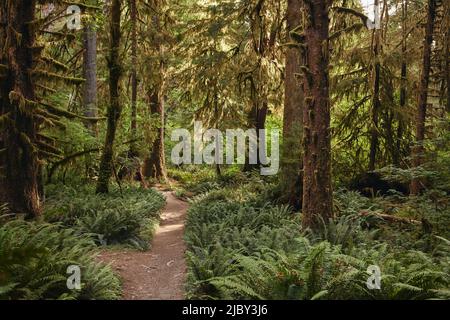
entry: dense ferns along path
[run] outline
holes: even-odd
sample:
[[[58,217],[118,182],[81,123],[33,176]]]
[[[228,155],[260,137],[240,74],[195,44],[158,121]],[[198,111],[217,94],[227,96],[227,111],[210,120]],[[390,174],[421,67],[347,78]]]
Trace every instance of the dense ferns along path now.
[[[184,225],[187,208],[187,203],[176,198],[172,192],[164,192],[167,203],[162,213],[160,224],[153,237],[151,249],[145,252],[138,252],[131,250],[116,251],[106,252],[100,255],[100,259],[105,262],[111,264],[115,271],[119,273],[122,279],[123,285],[123,299],[132,300],[167,299],[184,299],[184,286],[186,274],[185,251],[185,246],[183,238],[184,230]]]

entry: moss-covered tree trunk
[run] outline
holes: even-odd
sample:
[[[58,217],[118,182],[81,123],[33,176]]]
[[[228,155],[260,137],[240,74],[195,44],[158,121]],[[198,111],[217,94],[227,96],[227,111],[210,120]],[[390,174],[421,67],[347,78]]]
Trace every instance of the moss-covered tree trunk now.
[[[258,101],[260,97],[256,97],[251,110],[248,115],[248,121],[251,128],[256,130],[257,138],[256,150],[252,151],[256,153],[256,164],[250,163],[249,152],[246,153],[245,162],[243,169],[244,172],[248,172],[255,169],[259,169],[261,165],[260,149],[262,146],[262,141],[259,136],[259,130],[265,129],[265,124],[267,116],[268,108],[267,102],[265,99],[260,105]]]
[[[99,177],[96,192],[99,193],[108,193],[109,181],[112,172],[113,150],[116,131],[122,108],[120,101],[120,88],[121,66],[119,58],[119,54],[121,37],[120,23],[121,13],[121,0],[112,0],[111,9],[110,36],[109,72],[109,79],[110,103],[107,109],[107,127],[105,141],[101,158]]]
[[[285,55],[285,73],[284,86],[285,90],[283,120],[283,142],[281,172],[282,198],[289,204],[297,209],[301,208],[302,188],[303,177],[301,173],[302,171],[302,134],[303,90],[295,74],[300,74],[300,61],[304,61],[301,51],[296,47],[287,47]],[[301,0],[288,0],[286,17],[287,21],[287,32],[294,30],[301,22]]]
[[[97,117],[97,32],[93,23],[87,23],[84,29],[83,36],[84,45],[83,62],[83,72],[85,81],[84,84],[83,93],[84,115],[87,117],[93,118]],[[87,121],[86,126],[93,134],[97,135],[97,127],[95,122]]]
[[[137,135],[137,88],[138,84],[137,71],[137,62],[138,64],[137,55],[137,7],[136,0],[130,0],[129,3],[130,8],[131,30],[131,91],[131,121],[130,126],[132,143],[130,144],[129,157],[132,158],[137,156],[136,144],[134,141]]]
[[[401,71],[400,96],[399,100],[400,104],[400,113],[398,117],[398,123],[396,143],[396,148],[393,152],[393,164],[396,166],[400,166],[400,159],[402,151],[402,141],[405,128],[405,121],[402,114],[406,106],[407,98],[407,47],[407,8],[408,0],[402,0],[402,42]]]
[[[41,212],[38,186],[39,164],[37,146],[37,137],[38,125],[34,115],[36,104],[35,89],[31,75],[34,65],[33,49],[35,45],[35,34],[36,26],[30,22],[35,21],[35,13],[36,1],[30,0],[2,0],[0,4],[0,122],[1,132],[0,141],[1,145],[0,162],[1,167],[0,176],[0,201],[8,203],[13,213],[24,213],[30,218],[39,216]]]
[[[415,131],[416,139],[416,144],[412,149],[412,167],[419,167],[423,162],[424,151],[423,142],[425,138],[425,127],[428,93],[428,88],[431,65],[431,54],[433,38],[433,33],[436,11],[436,0],[428,0],[427,20],[425,30],[425,36],[423,44],[423,54],[422,67],[418,92],[418,101],[416,117],[416,127]],[[421,179],[417,178],[412,180],[410,188],[411,194],[419,194],[423,187],[423,182]]]
[[[380,50],[381,42],[381,29],[374,29],[373,32],[372,48],[373,52],[372,61],[373,59],[372,68],[373,82],[372,93],[372,106],[371,113],[370,136],[370,142],[369,161],[368,170],[371,171],[375,170],[377,152],[379,141],[379,114],[381,105],[380,104],[380,75],[381,67],[379,59]],[[379,5],[379,1],[375,0],[375,5],[378,6]]]
[[[151,146],[151,149],[149,155],[145,160],[144,167],[144,175],[145,177],[154,179],[160,182],[167,182],[167,176],[165,162],[164,135],[165,129],[164,130],[165,122],[164,102],[163,89],[152,91],[149,98],[150,106],[150,113],[153,119],[158,119],[156,136]]]
[[[332,203],[331,164],[331,140],[330,117],[329,82],[329,58],[328,39],[329,33],[328,0],[310,0],[304,3],[309,20],[305,27],[304,36],[307,47],[306,52],[306,65],[302,69],[304,77],[303,85],[305,98],[305,106],[303,112],[303,141],[304,147],[303,166],[304,170],[302,211],[303,215],[302,223],[306,227],[317,227],[320,218],[326,221],[333,216]]]
[[[444,55],[445,63],[445,67],[444,71],[446,76],[444,90],[446,90],[446,109],[450,114],[450,2],[445,0],[443,4],[444,16],[445,36]]]

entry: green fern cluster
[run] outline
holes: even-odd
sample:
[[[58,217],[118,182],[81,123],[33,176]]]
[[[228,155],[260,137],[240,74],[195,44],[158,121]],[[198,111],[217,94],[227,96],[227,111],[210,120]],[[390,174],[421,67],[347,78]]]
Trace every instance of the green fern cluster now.
[[[430,259],[419,252],[391,252],[386,245],[381,245],[365,250],[359,250],[358,257],[343,254],[337,246],[333,246],[326,242],[312,244],[305,238],[298,238],[297,250],[288,254],[268,248],[252,256],[237,254],[233,257],[234,263],[228,267],[226,275],[213,277],[207,281],[215,298],[226,299],[402,299],[426,299],[437,298],[446,299],[450,298],[450,279],[448,271],[437,265]],[[381,289],[368,289],[366,284],[369,274],[366,272],[368,265],[377,264],[382,270]]]
[[[95,262],[94,258],[95,246],[90,237],[77,235],[74,230],[51,224],[30,223],[18,220],[14,220],[0,227],[0,299],[118,299],[121,291],[119,281],[110,268]],[[71,265],[79,266],[81,270],[81,290],[68,290],[67,285],[67,268]]]
[[[189,272],[187,289],[191,298],[214,299],[412,299],[449,298],[450,273],[449,242],[445,238],[430,235],[435,243],[432,251],[415,251],[418,240],[425,241],[424,234],[420,238],[402,234],[400,228],[387,227],[375,217],[361,217],[358,213],[362,210],[377,212],[382,204],[363,198],[359,194],[343,192],[338,195],[337,210],[341,215],[336,219],[323,222],[323,228],[314,232],[301,230],[298,216],[291,213],[287,207],[261,203],[260,199],[245,202],[230,200],[232,191],[223,189],[196,196],[188,213],[186,236]],[[381,268],[381,289],[368,289],[366,282],[370,275],[366,270],[372,264]],[[402,246],[407,239],[416,241],[408,247]],[[386,235],[399,233],[391,239]],[[386,229],[375,228],[381,226]]]
[[[263,248],[270,248],[281,251],[291,251],[295,246],[295,237],[300,235],[300,227],[298,217],[292,215],[288,207],[284,206],[274,206],[267,204],[260,207],[256,207],[248,203],[224,201],[217,191],[213,191],[209,196],[199,197],[192,204],[188,212],[185,237],[189,250],[187,255],[189,268],[188,291],[192,297],[203,298],[212,297],[216,291],[210,281],[214,277],[229,275],[237,263],[235,254],[250,255],[258,252]]]
[[[92,235],[97,244],[105,245],[114,244],[128,244],[140,249],[146,249],[154,227],[159,219],[159,213],[165,202],[164,197],[153,189],[145,190],[140,188],[126,187],[121,191],[117,189],[106,195],[97,195],[88,187],[78,189],[59,185],[48,187],[49,198],[45,208],[45,219],[50,222],[60,222],[64,225],[73,228],[79,233]]]

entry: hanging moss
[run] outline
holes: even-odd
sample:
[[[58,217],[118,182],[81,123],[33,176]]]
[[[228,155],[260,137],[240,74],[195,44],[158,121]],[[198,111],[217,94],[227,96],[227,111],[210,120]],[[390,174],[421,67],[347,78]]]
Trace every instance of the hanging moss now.
[[[47,116],[44,116],[40,114],[35,114],[34,117],[42,124],[46,124],[50,127],[58,127],[63,130],[67,129],[66,128],[66,126],[61,122],[59,120],[51,119]]]
[[[47,143],[38,140],[37,143],[37,145],[39,149],[39,151],[45,151],[56,155],[61,156],[62,152],[61,150]]]
[[[37,151],[37,149],[35,145],[33,143],[31,139],[26,133],[22,132],[19,135],[21,141],[28,150],[33,153]]]
[[[40,150],[40,148],[37,152],[40,159],[54,158],[61,159],[62,157],[61,155],[50,152],[44,150]]]
[[[35,76],[39,77],[40,79],[47,80],[61,81],[70,85],[77,85],[82,84],[85,80],[86,79],[73,77],[64,76],[51,72],[44,70],[40,69],[36,69],[31,73]]]
[[[17,105],[19,111],[24,114],[31,115],[32,115],[34,110],[36,110],[37,106],[36,102],[25,98],[22,94],[15,91],[11,91],[9,94],[9,99],[11,104],[16,105]]]
[[[39,104],[43,106],[47,112],[55,116],[68,118],[69,119],[74,119],[76,118],[87,121],[97,121],[105,119],[104,117],[97,117],[95,118],[82,116],[71,112],[51,105],[43,102],[39,102]]]
[[[35,85],[39,88],[40,88],[45,91],[51,92],[52,93],[56,93],[57,91],[56,89],[40,84]]]
[[[43,62],[50,66],[59,71],[68,71],[70,68],[66,65],[52,58],[47,56],[43,56],[41,59]]]
[[[0,115],[0,129],[3,129],[8,123],[9,125],[13,124],[13,122],[10,117],[11,112],[10,112]]]

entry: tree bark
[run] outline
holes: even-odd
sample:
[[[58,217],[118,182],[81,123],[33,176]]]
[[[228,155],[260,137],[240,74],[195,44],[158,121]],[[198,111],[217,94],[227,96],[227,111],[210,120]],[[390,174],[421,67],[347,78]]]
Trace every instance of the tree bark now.
[[[0,3],[0,68],[0,95],[0,125],[2,129],[0,139],[0,149],[4,148],[4,152],[0,153],[0,163],[3,169],[0,173],[0,201],[8,203],[12,213],[25,213],[28,218],[38,217],[41,213],[38,182],[39,168],[38,152],[36,147],[38,127],[34,112],[36,98],[34,85],[31,75],[37,57],[33,56],[32,49],[35,45],[35,29],[30,23],[35,20],[35,14],[36,0],[7,0]]]
[[[298,48],[292,47],[287,47],[285,55],[285,75],[284,84],[285,90],[283,120],[283,145],[281,169],[281,175],[282,197],[285,201],[296,209],[300,209],[302,200],[302,183],[303,185],[302,166],[302,122],[304,98],[303,91],[296,77],[300,72],[300,60],[304,60],[301,52]],[[289,40],[289,32],[301,24],[301,0],[288,0],[287,7],[287,31]]]
[[[380,67],[379,56],[381,36],[381,29],[374,29],[373,34],[373,79],[371,123],[370,146],[369,158],[369,162],[368,171],[375,171],[376,158],[378,146],[379,138],[379,131],[378,127],[379,123],[380,99]],[[375,0],[375,5],[378,6],[379,5],[379,1]]]
[[[444,1],[443,5],[445,24],[444,22],[445,30],[445,54],[444,52],[445,60],[445,71],[446,77],[445,82],[446,86],[445,87],[447,95],[446,98],[446,111],[450,113],[450,1]]]
[[[423,51],[422,72],[421,70],[419,89],[418,102],[416,118],[416,127],[415,131],[416,139],[416,144],[412,149],[412,166],[417,167],[421,166],[423,162],[424,151],[423,142],[425,138],[425,125],[427,108],[428,88],[431,65],[431,49],[433,38],[433,32],[436,10],[436,0],[428,0],[427,22],[426,23],[425,36],[423,44]],[[423,180],[419,178],[416,178],[411,181],[410,192],[414,195],[419,194],[423,187]]]
[[[407,48],[407,8],[408,0],[402,0],[402,55],[401,72],[400,95],[400,112],[403,112],[405,108],[407,99],[407,64],[406,60]],[[393,164],[398,167],[400,164],[400,158],[402,147],[402,140],[404,132],[405,122],[401,113],[398,118],[398,123],[396,145],[396,149],[393,153]]]
[[[152,149],[144,164],[144,175],[145,177],[154,179],[160,182],[167,182],[167,175],[165,163],[164,135],[165,129],[164,99],[162,87],[159,89],[153,91],[150,95],[150,115],[158,115],[160,120],[158,124],[157,133],[156,137],[152,144]]]
[[[109,188],[109,180],[112,174],[113,148],[117,126],[120,116],[122,108],[120,101],[120,87],[121,67],[119,59],[119,55],[121,36],[120,22],[121,14],[121,0],[112,0],[111,11],[110,36],[109,74],[110,105],[108,106],[107,113],[107,128],[103,152],[101,157],[99,177],[96,192],[99,193],[107,193]]]
[[[251,128],[253,128],[256,130],[257,138],[257,143],[255,153],[256,151],[257,159],[256,164],[251,164],[249,160],[249,153],[246,153],[245,163],[243,170],[244,172],[248,172],[252,170],[260,168],[261,162],[260,153],[259,149],[261,148],[261,141],[259,137],[259,129],[265,129],[265,123],[267,116],[268,109],[267,102],[268,101],[264,101],[260,107],[257,101],[254,101],[251,111],[248,115],[251,124]]]
[[[154,66],[155,73],[155,78],[150,81],[148,94],[149,104],[149,109],[152,121],[157,117],[160,119],[156,125],[157,129],[156,136],[152,143],[151,149],[144,162],[143,170],[143,174],[146,178],[150,178],[163,183],[167,181],[167,175],[165,161],[164,136],[165,136],[165,112],[164,108],[165,88],[165,63],[164,58],[165,49],[162,36],[163,32],[163,27],[160,20],[160,2],[155,2],[154,14],[150,16],[153,36],[153,52],[158,58],[157,62]]]
[[[84,115],[87,117],[97,117],[97,32],[92,24],[88,23],[85,27],[83,36],[84,40],[83,68],[83,72],[85,80],[83,92]],[[95,135],[97,135],[97,129],[96,122],[86,121],[86,127]]]
[[[130,126],[131,134],[131,140],[136,139],[137,133],[137,88],[138,84],[137,73],[137,11],[136,0],[130,0],[130,6],[131,28],[131,92],[131,122]],[[132,158],[137,156],[136,144],[131,142],[129,155],[131,159]]]
[[[307,47],[306,52],[306,66],[302,69],[304,78],[303,85],[305,97],[305,106],[303,112],[303,142],[304,146],[303,167],[304,168],[302,222],[303,226],[313,228],[320,225],[319,221],[322,219],[327,222],[329,218],[333,217],[331,174],[331,140],[329,86],[329,52],[328,43],[329,33],[328,0],[310,0],[304,3],[309,21],[306,24],[304,35]]]

